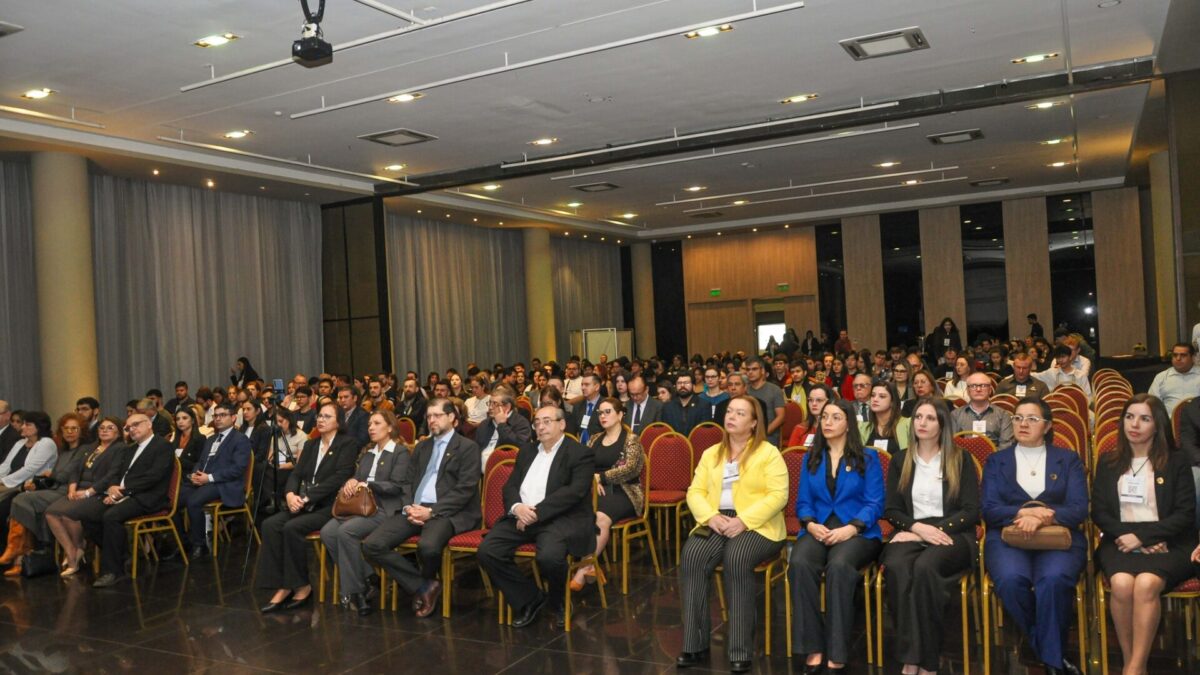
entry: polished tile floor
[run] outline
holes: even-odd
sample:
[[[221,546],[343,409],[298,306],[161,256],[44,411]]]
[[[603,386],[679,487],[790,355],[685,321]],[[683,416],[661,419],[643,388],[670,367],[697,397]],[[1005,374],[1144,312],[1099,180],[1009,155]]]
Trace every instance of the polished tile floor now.
[[[64,581],[56,576],[0,581],[0,673],[196,673],[200,672],[373,673],[509,673],[671,673],[681,642],[679,607],[674,568],[657,579],[647,561],[637,560],[629,595],[621,596],[618,584],[610,584],[609,609],[601,609],[597,593],[589,588],[577,601],[572,633],[553,630],[546,619],[522,631],[497,625],[495,605],[486,595],[477,573],[464,564],[457,581],[452,620],[414,618],[401,602],[401,612],[380,611],[364,619],[332,603],[283,615],[261,616],[256,609],[266,598],[252,587],[255,549],[251,550],[251,569],[243,574],[244,548],[235,543],[216,560],[207,559],[187,567],[177,563],[146,564],[136,583],[127,581],[108,591],[90,588],[90,576]],[[1200,673],[1196,645],[1186,646],[1183,612],[1168,613],[1150,673]],[[993,652],[992,672],[1010,675],[1042,673],[1016,634],[1007,626]],[[793,665],[784,655],[782,587],[777,587],[778,612],[773,629],[773,657],[758,654],[754,668],[761,673],[791,673]],[[951,627],[941,673],[963,673],[957,610],[949,608]],[[899,665],[889,662],[883,670],[866,665],[866,646],[860,618],[855,644],[856,660],[845,673],[899,673]],[[725,670],[723,625],[714,620],[713,670]],[[981,652],[972,644],[971,673],[982,673]],[[1119,673],[1119,652],[1110,661],[1110,671]],[[1101,670],[1094,652],[1091,673]]]

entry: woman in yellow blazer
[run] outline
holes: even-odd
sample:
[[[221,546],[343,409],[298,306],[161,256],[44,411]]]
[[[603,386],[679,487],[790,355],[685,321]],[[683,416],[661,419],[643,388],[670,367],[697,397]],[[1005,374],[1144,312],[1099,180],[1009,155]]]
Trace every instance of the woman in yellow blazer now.
[[[753,653],[756,591],[754,567],[780,552],[787,534],[782,511],[787,502],[789,477],[787,467],[776,447],[765,439],[765,423],[761,406],[755,398],[745,395],[730,399],[725,417],[722,442],[705,450],[687,493],[687,504],[698,524],[684,544],[679,569],[684,640],[683,651],[675,664],[681,669],[708,662],[711,629],[708,599],[711,576],[718,565],[722,565],[729,608],[729,633],[727,649],[731,672],[749,672]]]

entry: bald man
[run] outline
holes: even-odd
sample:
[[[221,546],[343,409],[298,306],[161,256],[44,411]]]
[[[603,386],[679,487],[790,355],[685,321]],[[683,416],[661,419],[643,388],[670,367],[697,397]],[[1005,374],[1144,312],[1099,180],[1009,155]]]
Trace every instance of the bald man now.
[[[999,450],[1006,448],[1014,443],[1014,433],[1011,413],[991,405],[990,400],[993,390],[993,384],[989,376],[984,373],[976,372],[968,376],[967,383],[968,405],[956,409],[950,414],[954,433],[965,431],[985,434]]]
[[[98,588],[106,588],[116,585],[124,574],[125,560],[129,553],[128,534],[124,523],[130,519],[167,509],[169,483],[175,463],[175,455],[170,443],[154,434],[150,418],[143,413],[135,413],[126,420],[125,430],[130,439],[129,445],[122,446],[108,474],[98,480],[92,488],[91,509],[80,518],[88,538],[101,544],[101,574],[92,585]]]

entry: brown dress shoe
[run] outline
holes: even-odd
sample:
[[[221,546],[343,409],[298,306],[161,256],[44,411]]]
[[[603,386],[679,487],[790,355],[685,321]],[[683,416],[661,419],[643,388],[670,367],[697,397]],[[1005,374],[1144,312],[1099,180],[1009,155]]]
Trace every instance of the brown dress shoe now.
[[[419,595],[422,604],[421,608],[416,611],[416,616],[422,618],[430,616],[436,608],[440,597],[440,582],[436,580],[431,580],[426,582],[424,590]]]

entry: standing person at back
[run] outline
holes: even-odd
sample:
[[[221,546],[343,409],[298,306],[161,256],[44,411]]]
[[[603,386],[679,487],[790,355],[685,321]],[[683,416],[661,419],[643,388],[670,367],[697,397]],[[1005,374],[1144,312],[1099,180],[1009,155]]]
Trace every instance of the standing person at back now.
[[[743,367],[747,376],[748,384],[747,393],[759,400],[763,408],[767,439],[772,445],[779,446],[780,440],[780,430],[784,421],[785,401],[783,390],[766,380],[766,366],[759,356],[750,356],[745,361]]]

